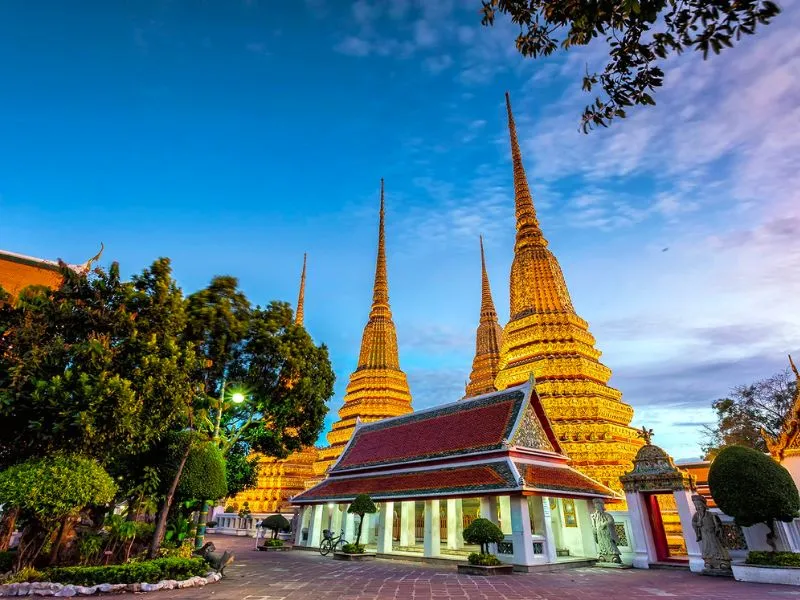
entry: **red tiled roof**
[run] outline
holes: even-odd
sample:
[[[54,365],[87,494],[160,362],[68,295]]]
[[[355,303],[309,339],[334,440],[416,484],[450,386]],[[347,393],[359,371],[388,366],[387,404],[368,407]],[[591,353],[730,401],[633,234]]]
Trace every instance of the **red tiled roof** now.
[[[318,502],[332,500],[351,500],[360,493],[367,493],[374,499],[421,497],[436,495],[482,492],[519,488],[512,472],[505,461],[490,463],[377,476],[348,478],[338,477],[329,478],[307,491],[293,498],[293,503]]]
[[[515,462],[514,463],[525,483],[525,488],[533,488],[539,491],[561,491],[567,493],[577,493],[595,496],[616,497],[613,491],[596,481],[568,467],[552,467],[535,464]]]
[[[500,448],[512,429],[521,405],[525,399],[524,391],[517,389],[507,393],[478,398],[444,406],[440,409],[416,413],[367,425],[357,429],[351,442],[332,472],[353,468],[441,457]]]

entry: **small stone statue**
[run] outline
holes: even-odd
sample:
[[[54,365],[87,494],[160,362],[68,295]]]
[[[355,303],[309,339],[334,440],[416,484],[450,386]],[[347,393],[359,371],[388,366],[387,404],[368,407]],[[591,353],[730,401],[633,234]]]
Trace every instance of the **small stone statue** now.
[[[593,501],[595,509],[591,516],[593,530],[595,542],[597,543],[600,562],[617,564],[621,564],[620,551],[617,544],[618,540],[615,527],[615,522],[613,516],[605,511],[604,500],[596,497]]]
[[[710,511],[704,497],[700,495],[693,495],[692,500],[696,509],[692,519],[692,526],[696,534],[696,540],[700,544],[701,554],[704,560],[706,571],[731,571],[731,560],[728,550],[725,546],[721,522],[718,516]]]
[[[222,553],[215,552],[216,548],[213,542],[207,542],[199,549],[194,551],[194,553],[203,557],[216,572],[223,576],[225,567],[232,563],[236,556],[228,550],[226,550]]]

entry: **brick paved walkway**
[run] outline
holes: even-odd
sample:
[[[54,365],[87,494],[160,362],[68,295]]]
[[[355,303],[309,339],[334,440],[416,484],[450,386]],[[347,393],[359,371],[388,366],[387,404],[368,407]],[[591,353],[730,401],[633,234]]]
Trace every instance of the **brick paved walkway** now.
[[[698,576],[684,571],[581,569],[550,573],[515,574],[510,576],[488,578],[457,575],[454,567],[430,566],[418,563],[381,560],[364,563],[349,563],[303,551],[272,553],[253,551],[253,539],[211,536],[218,549],[229,547],[236,551],[238,561],[226,570],[226,578],[220,583],[201,588],[155,593],[153,599],[264,600],[443,600],[451,598],[459,600],[644,600],[667,598],[677,600],[800,600],[800,589],[790,586],[775,586],[739,583],[732,580]]]

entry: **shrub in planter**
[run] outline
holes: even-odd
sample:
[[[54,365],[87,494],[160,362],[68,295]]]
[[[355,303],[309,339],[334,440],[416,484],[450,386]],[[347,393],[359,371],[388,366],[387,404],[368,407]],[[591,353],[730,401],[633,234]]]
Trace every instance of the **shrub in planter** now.
[[[282,540],[276,539],[266,539],[262,545],[265,547],[272,547],[276,548],[279,547],[283,547],[284,543]]]
[[[775,552],[751,551],[748,555],[745,564],[757,566],[772,566],[800,568],[800,553],[786,552]]]
[[[356,537],[355,546],[359,545],[363,522],[365,514],[373,514],[377,512],[377,508],[371,498],[366,494],[359,494],[348,508],[347,512],[350,514],[357,514],[360,518]]]
[[[480,555],[490,555],[488,548],[490,543],[496,543],[504,540],[504,535],[498,526],[489,520],[482,518],[476,518],[463,532],[463,537],[466,543],[480,545]]]
[[[276,539],[280,531],[289,531],[291,524],[282,514],[278,513],[279,514],[272,515],[268,517],[261,522],[261,527],[270,530],[272,533],[272,540]]]
[[[768,456],[758,451],[740,446],[729,446],[722,449],[714,460],[709,471],[708,480],[711,494],[720,510],[734,518],[738,525],[745,527],[764,522],[770,528],[767,540],[771,547],[775,549],[775,539],[774,526],[775,521],[790,522],[797,517],[800,510],[800,496],[797,488],[788,471]]]
[[[365,551],[365,545],[349,543],[342,546],[342,551],[347,554],[363,554]]]
[[[468,561],[470,565],[493,566],[497,566],[503,564],[496,556],[491,554],[487,554],[471,553],[468,557]]]

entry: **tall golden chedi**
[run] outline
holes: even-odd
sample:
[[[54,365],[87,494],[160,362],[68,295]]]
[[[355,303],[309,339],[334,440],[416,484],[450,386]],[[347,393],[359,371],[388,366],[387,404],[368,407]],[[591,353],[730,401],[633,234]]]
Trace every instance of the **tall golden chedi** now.
[[[289,501],[291,497],[305,490],[305,482],[314,476],[313,466],[318,457],[316,447],[310,446],[293,453],[284,459],[262,456],[258,457],[258,480],[255,488],[241,492],[227,502],[228,505],[237,504],[241,507],[246,501],[254,514],[266,514],[280,512],[292,512],[292,507]],[[297,325],[303,326],[304,314],[304,303],[306,276],[306,255],[304,255],[295,319]]]
[[[537,390],[566,454],[571,458],[574,467],[615,490],[621,490],[619,476],[630,471],[635,454],[643,442],[629,425],[633,416],[633,408],[622,402],[622,393],[608,385],[612,370],[599,362],[600,352],[594,346],[596,341],[588,329],[588,323],[576,314],[560,267],[541,231],[522,161],[509,97],[506,93],[515,192],[516,236],[510,279],[510,319],[504,329],[499,370],[495,383],[498,390],[525,382],[533,371]]]
[[[384,212],[384,182],[381,180],[378,246],[372,305],[368,321],[364,329],[357,368],[350,377],[342,407],[338,413],[340,419],[335,423],[327,437],[329,446],[319,450],[320,460],[314,465],[317,476],[323,475],[338,458],[350,438],[358,419],[366,423],[412,412],[412,399],[405,373],[400,369],[396,332],[389,303],[385,245]]]
[[[502,334],[492,297],[486,266],[482,236],[480,243],[482,282],[481,295],[480,319],[476,334],[476,350],[469,381],[464,398],[468,398],[496,391],[495,380],[499,371],[500,349]]]

